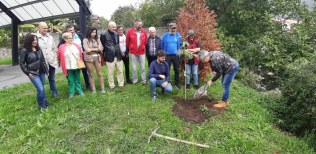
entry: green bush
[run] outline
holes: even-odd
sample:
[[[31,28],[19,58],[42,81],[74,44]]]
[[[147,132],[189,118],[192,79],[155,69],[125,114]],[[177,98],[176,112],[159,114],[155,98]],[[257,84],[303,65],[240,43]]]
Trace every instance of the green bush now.
[[[293,132],[298,135],[304,136],[306,134],[312,134],[316,133],[316,95],[315,91],[316,87],[316,62],[310,60],[304,59],[300,59],[287,66],[286,73],[288,77],[282,84],[281,90],[282,92],[282,97],[279,103],[276,107],[275,105],[275,110],[281,120],[279,124],[285,130]],[[314,57],[310,59],[315,59]],[[315,136],[312,138],[316,138]]]

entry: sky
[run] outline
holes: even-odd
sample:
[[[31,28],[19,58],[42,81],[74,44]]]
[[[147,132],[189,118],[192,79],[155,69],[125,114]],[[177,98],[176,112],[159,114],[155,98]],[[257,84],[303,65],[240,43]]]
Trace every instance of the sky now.
[[[119,6],[130,6],[128,5],[138,6],[140,0],[92,0],[91,3],[91,7],[92,13],[96,15],[105,17],[106,19],[110,20],[111,16],[114,12]]]

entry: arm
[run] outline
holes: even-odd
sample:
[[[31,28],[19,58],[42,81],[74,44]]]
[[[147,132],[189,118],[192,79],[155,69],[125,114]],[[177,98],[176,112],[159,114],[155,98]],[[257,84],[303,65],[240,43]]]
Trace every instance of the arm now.
[[[85,52],[89,54],[91,52],[95,50],[94,48],[90,48],[89,46],[89,42],[88,39],[84,39],[83,41],[83,45]]]
[[[100,39],[96,40],[98,41],[98,51],[101,52],[103,51],[103,45],[101,43]]]
[[[152,78],[158,78],[160,74],[153,74],[155,73],[154,69],[155,71],[155,64],[153,61],[150,65],[149,72],[148,70],[148,75],[149,79]]]
[[[21,48],[20,54],[19,63],[22,70],[28,77],[30,73],[28,70],[26,66],[26,56],[27,52],[25,48],[23,48],[22,50]]]
[[[100,39],[100,41],[103,47],[103,51],[104,50],[105,44],[105,34],[101,34]]]

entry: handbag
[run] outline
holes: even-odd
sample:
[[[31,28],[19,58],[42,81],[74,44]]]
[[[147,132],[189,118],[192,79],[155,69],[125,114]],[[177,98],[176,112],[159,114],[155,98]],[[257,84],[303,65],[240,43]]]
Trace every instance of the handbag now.
[[[101,60],[101,66],[107,65],[106,64],[106,62],[103,54],[101,52],[100,56]]]
[[[78,70],[79,69],[84,69],[85,67],[85,65],[82,59],[76,57],[73,53],[74,52],[71,52],[73,56],[74,56],[77,61]],[[72,50],[68,47],[68,48],[70,51]]]

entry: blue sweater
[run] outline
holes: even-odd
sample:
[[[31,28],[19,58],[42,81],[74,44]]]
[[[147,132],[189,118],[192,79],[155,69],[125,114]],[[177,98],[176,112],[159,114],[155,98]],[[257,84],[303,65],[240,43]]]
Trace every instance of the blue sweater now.
[[[164,34],[161,41],[161,49],[165,51],[168,55],[177,54],[179,49],[180,49],[180,46],[182,41],[182,37],[177,31],[175,34],[171,34],[168,32]]]
[[[168,63],[164,61],[162,64],[159,64],[156,59],[155,61],[153,61],[150,65],[149,72],[148,70],[148,75],[149,79],[152,78],[156,78],[157,80],[161,80],[163,79],[159,77],[159,75],[163,75],[165,76],[165,80],[169,82],[170,78],[170,73]]]

